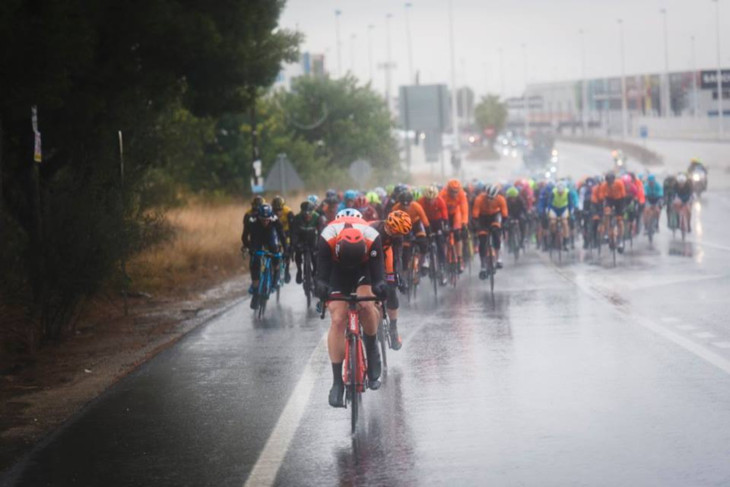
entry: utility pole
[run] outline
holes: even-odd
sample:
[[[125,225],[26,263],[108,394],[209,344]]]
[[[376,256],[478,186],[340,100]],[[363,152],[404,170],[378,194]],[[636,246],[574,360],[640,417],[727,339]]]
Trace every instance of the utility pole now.
[[[506,98],[505,85],[505,78],[504,63],[503,48],[499,46],[498,52],[499,56],[500,72],[500,96],[503,100]]]
[[[350,36],[350,70],[353,75],[355,74],[355,45],[357,36],[354,32]]]
[[[524,69],[525,86],[524,91],[524,123],[525,139],[529,138],[529,104],[528,81],[528,66],[527,51],[526,44],[523,43],[521,46],[523,51]]]
[[[662,94],[662,113],[665,118],[669,117],[671,113],[671,91],[669,73],[668,39],[667,28],[667,12],[666,8],[662,8],[660,11],[663,17],[664,47],[665,66],[664,73],[664,80]]]
[[[412,2],[406,2],[404,6],[405,10],[405,23],[407,42],[408,61],[409,73],[409,80],[408,84],[414,84],[415,82],[413,66],[412,51],[412,43],[410,27],[409,16],[409,11],[412,6]]]
[[[340,30],[340,22],[341,10],[337,9],[335,12],[336,44],[337,64],[337,76],[338,78],[342,76],[341,49]]]
[[[698,101],[697,73],[696,60],[695,41],[695,37],[693,34],[691,38],[692,70],[693,76],[692,75],[693,85],[693,114],[694,118],[698,118],[699,114]]]
[[[368,27],[368,59],[369,79],[371,84],[373,81],[373,68],[372,45],[372,32],[375,26],[371,24]]]
[[[717,97],[718,119],[718,136],[721,137],[724,135],[723,104],[722,99],[723,95],[722,90],[722,73],[721,54],[720,31],[720,19],[719,0],[713,0],[716,5],[716,29],[717,51]]]
[[[587,136],[588,118],[587,93],[586,65],[585,42],[584,30],[580,29],[579,32],[581,40],[581,53],[582,75],[582,89],[581,87],[582,95],[582,115],[581,113],[583,136]]]
[[[449,0],[448,6],[449,8],[449,22],[450,44],[451,57],[450,61],[451,67],[451,84],[452,92],[451,101],[453,141],[453,152],[452,157],[459,157],[460,144],[459,137],[458,117],[457,108],[457,94],[455,68],[455,51],[453,25],[453,0]]]
[[[129,277],[126,270],[126,259],[125,254],[127,250],[126,225],[123,225],[123,231],[122,235],[124,247],[121,262],[121,267],[123,282],[123,288],[122,290],[124,306],[124,316],[128,316],[128,299]],[[120,163],[120,209],[122,213],[122,219],[124,222],[125,212],[125,183],[124,176],[125,172],[124,163],[123,134],[121,130],[118,131],[118,136]]]
[[[626,91],[625,68],[624,34],[623,23],[623,19],[618,19],[618,21],[620,32],[620,50],[621,72],[621,98],[622,110],[621,114],[622,122],[622,138],[626,139],[628,134],[627,125],[627,108]]]

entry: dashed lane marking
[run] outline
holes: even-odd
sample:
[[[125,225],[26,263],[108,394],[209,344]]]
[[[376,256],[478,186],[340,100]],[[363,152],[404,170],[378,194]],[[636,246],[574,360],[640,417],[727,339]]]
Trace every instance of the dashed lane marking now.
[[[693,325],[677,325],[676,327],[681,330],[688,331],[694,330],[698,328],[697,327]]]
[[[595,300],[604,303],[615,312],[625,316],[630,316],[631,321],[638,324],[673,343],[726,373],[730,375],[730,360],[729,360],[709,349],[675,332],[644,317],[631,313],[627,310],[614,306],[610,305],[610,299],[593,289],[581,280],[573,278],[546,258],[542,259],[559,275],[565,280],[573,284]]]

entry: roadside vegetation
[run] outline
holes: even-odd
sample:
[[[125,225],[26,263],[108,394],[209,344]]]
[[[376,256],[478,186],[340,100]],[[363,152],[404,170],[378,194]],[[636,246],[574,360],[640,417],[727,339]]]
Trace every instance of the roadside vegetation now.
[[[101,292],[162,290],[171,284],[183,288],[242,269],[239,248],[242,212],[248,202],[254,143],[254,121],[264,174],[283,152],[312,188],[348,183],[347,168],[356,159],[368,159],[374,167],[373,182],[396,170],[398,156],[390,117],[382,99],[367,85],[359,85],[354,78],[302,77],[288,94],[270,89],[283,63],[298,60],[301,34],[277,27],[284,0],[240,0],[223,4],[152,0],[141,3],[61,0],[42,6],[20,0],[8,0],[0,8],[0,86],[5,87],[0,103],[0,266],[4,274],[0,284],[0,351],[32,355],[72,333],[86,302]],[[34,162],[34,134],[30,108],[37,107],[37,129],[42,136],[42,162]],[[123,140],[123,173],[120,149],[120,132]]]

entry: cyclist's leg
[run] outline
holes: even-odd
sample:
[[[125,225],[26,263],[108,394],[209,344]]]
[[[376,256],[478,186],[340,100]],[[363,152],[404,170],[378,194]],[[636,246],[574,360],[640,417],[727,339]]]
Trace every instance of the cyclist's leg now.
[[[258,289],[260,277],[260,260],[259,256],[254,255],[255,250],[252,249],[250,258],[249,262],[249,266],[252,282],[249,292],[252,294],[250,305],[251,309],[257,309],[258,305]]]
[[[303,254],[304,250],[302,245],[297,245],[295,252],[295,262],[297,270],[296,275],[296,283],[301,284],[303,280],[302,270],[303,258]]]
[[[503,267],[500,250],[501,250],[501,214],[498,213],[491,218],[490,225],[490,233],[492,241],[492,246],[494,250],[497,269]]]
[[[371,382],[375,381],[380,377],[382,365],[377,340],[377,330],[380,320],[380,314],[375,302],[364,302],[358,304],[360,321],[363,329],[363,340],[365,347],[368,363],[368,377]],[[373,295],[368,273],[365,269],[361,274],[365,277],[361,280],[358,280],[360,284],[357,288],[357,295],[363,297],[372,297]]]

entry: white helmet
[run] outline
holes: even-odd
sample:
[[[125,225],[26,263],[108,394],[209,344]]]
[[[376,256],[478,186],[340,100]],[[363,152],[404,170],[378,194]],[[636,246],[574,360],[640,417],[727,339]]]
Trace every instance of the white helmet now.
[[[499,191],[499,187],[496,185],[489,185],[487,188],[487,196],[490,198],[494,198],[498,195]]]
[[[679,183],[681,185],[685,184],[687,181],[687,177],[685,173],[679,173],[676,178],[678,184]]]
[[[356,209],[350,208],[346,208],[341,210],[336,214],[336,219],[338,219],[344,217],[349,217],[362,218],[362,214]]]

